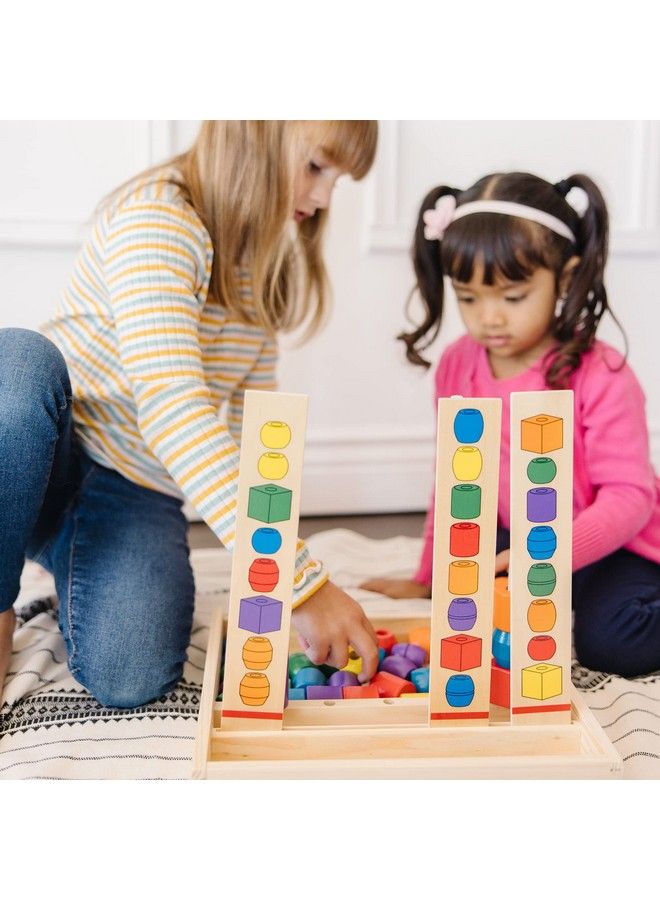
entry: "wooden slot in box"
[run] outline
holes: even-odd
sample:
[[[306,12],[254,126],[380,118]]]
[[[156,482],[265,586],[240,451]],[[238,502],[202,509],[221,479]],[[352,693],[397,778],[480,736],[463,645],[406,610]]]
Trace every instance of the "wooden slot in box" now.
[[[406,695],[399,698],[332,701],[291,701],[285,710],[282,731],[224,731],[220,729],[220,705],[217,701],[224,625],[221,611],[216,611],[211,624],[193,760],[193,777],[221,779],[409,778],[413,779],[476,778],[486,779],[615,778],[622,776],[622,761],[577,690],[571,690],[572,718],[569,725],[513,725],[508,722],[508,711],[492,706],[490,725],[440,729],[428,727],[428,695]],[[410,628],[429,624],[428,620],[399,617],[371,621],[375,628],[385,627],[403,639]]]

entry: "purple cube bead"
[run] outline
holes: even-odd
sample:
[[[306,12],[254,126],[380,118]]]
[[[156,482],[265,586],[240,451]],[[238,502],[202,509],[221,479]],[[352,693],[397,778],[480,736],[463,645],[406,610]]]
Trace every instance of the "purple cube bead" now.
[[[390,655],[383,660],[378,667],[380,671],[384,671],[407,680],[409,675],[417,666],[413,661],[404,656],[398,655]]]
[[[307,700],[333,700],[342,699],[343,695],[341,686],[334,686],[329,684],[327,685],[312,685],[306,688],[306,696]]]
[[[392,647],[391,654],[403,656],[415,664],[415,668],[422,667],[426,660],[426,652],[420,645],[409,643],[397,643]]]
[[[279,631],[281,627],[283,605],[281,601],[261,595],[240,599],[239,620],[238,627],[256,634]]]
[[[331,674],[328,680],[328,685],[340,687],[347,686],[359,686],[359,681],[356,675],[352,672],[339,670]]]

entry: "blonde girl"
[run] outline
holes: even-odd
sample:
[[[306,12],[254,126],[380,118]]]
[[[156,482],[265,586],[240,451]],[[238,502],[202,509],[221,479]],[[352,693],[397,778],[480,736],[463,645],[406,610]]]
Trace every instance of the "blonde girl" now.
[[[0,677],[6,669],[14,623],[13,606],[25,557],[38,561],[54,574],[59,598],[59,616],[71,672],[103,705],[135,708],[173,688],[181,674],[192,623],[194,589],[182,503],[187,498],[228,548],[233,542],[241,419],[244,390],[275,388],[276,334],[306,323],[308,334],[318,327],[326,311],[328,288],[321,248],[333,187],[343,172],[362,179],[374,160],[377,130],[371,121],[205,121],[191,149],[122,186],[102,205],[53,316],[38,333],[19,329],[0,330],[0,443],[2,502],[0,509]],[[363,656],[365,680],[374,671],[377,659],[375,635],[356,602],[334,585],[301,540],[296,561],[293,622],[312,662],[344,666],[349,642]]]

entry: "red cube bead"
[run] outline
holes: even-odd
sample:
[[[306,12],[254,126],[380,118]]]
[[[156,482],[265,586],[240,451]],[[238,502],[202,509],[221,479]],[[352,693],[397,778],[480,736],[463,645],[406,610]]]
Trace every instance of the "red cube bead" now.
[[[441,640],[441,658],[440,663],[443,668],[459,671],[463,671],[481,666],[482,648],[482,639],[463,634],[458,634]]]

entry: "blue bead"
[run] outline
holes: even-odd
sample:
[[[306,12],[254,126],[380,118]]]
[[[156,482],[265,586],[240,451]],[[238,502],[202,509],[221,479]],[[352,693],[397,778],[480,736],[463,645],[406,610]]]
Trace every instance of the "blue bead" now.
[[[449,705],[456,708],[469,706],[474,697],[475,689],[473,679],[467,675],[454,675],[449,678],[445,690],[445,695]]]
[[[383,661],[383,660],[387,654],[386,653],[385,648],[379,646],[378,651],[379,663]]]
[[[326,678],[320,670],[314,667],[305,667],[296,672],[292,679],[292,684],[294,688],[304,688],[313,685],[326,685]]]
[[[425,666],[412,670],[407,678],[415,685],[418,693],[429,693],[429,667]]]
[[[501,668],[510,669],[510,633],[498,629],[494,629],[492,639],[492,654],[496,662]]]
[[[546,560],[552,558],[557,546],[557,537],[552,527],[543,525],[545,526],[536,526],[531,529],[527,538],[527,550],[532,559],[539,560]]]
[[[304,687],[290,687],[288,690],[288,700],[306,700],[306,692]]]
[[[253,549],[258,553],[267,554],[274,554],[279,550],[282,544],[282,538],[280,534],[276,529],[270,528],[259,528],[253,533],[251,541]]]
[[[460,444],[472,444],[478,442],[483,434],[484,426],[483,416],[479,410],[470,408],[459,410],[455,417],[453,428],[456,439]]]

